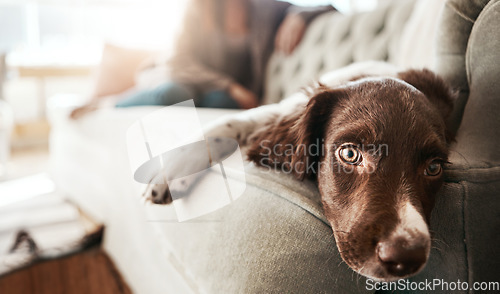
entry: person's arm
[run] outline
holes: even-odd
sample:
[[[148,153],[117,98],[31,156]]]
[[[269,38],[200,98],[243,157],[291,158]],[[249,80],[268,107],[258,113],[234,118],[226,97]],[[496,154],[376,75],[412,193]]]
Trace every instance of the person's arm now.
[[[208,46],[211,44],[200,44],[200,35],[205,33],[199,29],[203,27],[203,17],[199,11],[204,7],[192,6],[186,15],[183,34],[179,38],[174,56],[168,61],[169,72],[169,76],[176,82],[182,83],[194,86],[198,91],[203,92],[214,90],[226,90],[238,103],[244,109],[252,108],[258,106],[258,99],[254,93],[235,81],[233,77],[213,69],[200,62],[196,53],[196,49],[201,46]]]
[[[314,18],[323,13],[336,10],[333,6],[305,7],[291,5],[287,10],[285,18],[278,29],[275,39],[275,48],[287,55],[291,54],[300,42],[308,25]]]
[[[206,17],[202,11],[208,7],[203,7],[202,1],[193,1],[189,6],[185,16],[183,30],[178,39],[173,56],[168,60],[169,76],[176,82],[192,85],[200,91],[221,90],[226,90],[234,81],[230,76],[213,69],[203,64],[199,59],[196,52],[199,47],[208,46],[211,44],[201,44],[201,37],[204,33],[203,29],[206,25],[205,21]]]
[[[222,73],[212,70],[193,59],[188,56],[178,56],[176,60],[173,61],[171,70],[173,79],[177,82],[189,84],[194,84],[197,89],[204,92],[212,90],[226,90],[232,98],[234,98],[241,108],[246,109],[252,108],[258,106],[258,99],[254,93],[237,82],[232,78]]]
[[[228,75],[212,69],[197,61],[194,56],[184,55],[179,55],[169,61],[169,70],[170,72],[169,76],[176,82],[192,85],[198,90],[204,92],[212,90],[227,90],[232,83],[234,83],[234,79],[229,76]]]

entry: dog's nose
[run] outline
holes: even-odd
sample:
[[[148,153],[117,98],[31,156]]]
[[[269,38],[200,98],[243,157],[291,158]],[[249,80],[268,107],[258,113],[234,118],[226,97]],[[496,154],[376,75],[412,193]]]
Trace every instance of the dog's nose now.
[[[397,239],[393,241],[386,241],[378,243],[377,248],[377,253],[379,258],[383,265],[390,274],[401,277],[414,273],[426,262],[426,246],[421,244],[410,244],[406,239]]]

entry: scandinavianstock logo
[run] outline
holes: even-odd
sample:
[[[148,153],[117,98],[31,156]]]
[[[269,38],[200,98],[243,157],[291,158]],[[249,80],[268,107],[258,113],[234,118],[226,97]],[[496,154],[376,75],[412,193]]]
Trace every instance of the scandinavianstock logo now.
[[[213,138],[204,136],[201,124],[193,100],[189,100],[157,110],[143,117],[130,126],[127,132],[127,145],[130,164],[135,181],[150,185],[168,185],[173,200],[173,204],[179,221],[185,221],[214,211],[227,205],[242,195],[246,188],[245,174],[242,154],[237,142],[229,138]]]

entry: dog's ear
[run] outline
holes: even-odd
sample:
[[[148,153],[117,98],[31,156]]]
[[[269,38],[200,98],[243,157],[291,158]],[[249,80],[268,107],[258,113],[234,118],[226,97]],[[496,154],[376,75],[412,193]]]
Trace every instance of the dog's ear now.
[[[332,89],[319,85],[310,94],[311,98],[302,114],[290,131],[295,135],[295,145],[297,146],[294,154],[292,157],[292,166],[296,166],[296,174],[297,178],[301,179],[312,176],[318,171],[318,165],[324,152],[323,148],[325,132],[332,113],[333,109],[341,97],[345,97],[345,91],[338,89]],[[313,167],[312,170],[308,167]]]
[[[416,88],[424,94],[437,109],[446,123],[453,109],[453,103],[457,98],[458,92],[453,90],[440,76],[427,69],[420,70],[409,70],[398,73],[398,78],[402,79]],[[446,141],[449,143],[454,140],[455,135],[451,132],[449,127],[447,125],[446,134]]]
[[[428,69],[416,70],[413,69],[398,73],[398,78],[402,79],[416,88],[424,94],[439,111],[444,119],[447,120],[453,108],[453,102],[455,101],[457,93],[453,91],[451,87],[439,76]]]
[[[258,131],[255,136],[253,142],[250,146],[247,153],[248,159],[259,165],[266,167],[275,168],[279,167],[286,172],[293,173],[297,178],[301,180],[307,177],[314,177],[317,171],[319,161],[322,155],[323,136],[333,108],[336,103],[338,96],[344,93],[342,90],[333,90],[319,85],[308,95],[312,96],[309,102],[305,107],[303,106],[292,115],[287,115]]]

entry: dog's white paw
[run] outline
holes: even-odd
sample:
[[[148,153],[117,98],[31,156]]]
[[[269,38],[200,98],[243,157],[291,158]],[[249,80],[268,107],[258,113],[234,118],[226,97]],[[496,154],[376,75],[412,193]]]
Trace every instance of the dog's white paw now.
[[[170,185],[166,184],[152,184],[148,185],[148,186],[143,194],[145,201],[155,204],[170,204],[173,200],[172,194],[178,197],[182,197],[188,193],[192,185],[194,185],[197,179],[195,176],[191,179],[182,179],[171,181]]]
[[[164,184],[155,183],[155,181],[151,181],[154,183],[149,184],[143,194],[145,201],[150,203],[157,204],[168,204],[172,202],[172,198],[168,184],[164,183]],[[162,177],[162,175],[158,175],[157,177],[154,178]]]
[[[200,181],[205,174],[203,172],[208,170],[213,164],[222,161],[233,153],[238,147],[238,142],[232,138],[210,137],[205,141],[198,142],[179,148],[172,152],[161,158],[166,167],[161,170],[152,178],[148,187],[144,193],[146,201],[156,204],[170,204],[173,200],[172,194],[176,200],[181,197],[187,197],[192,190]]]

